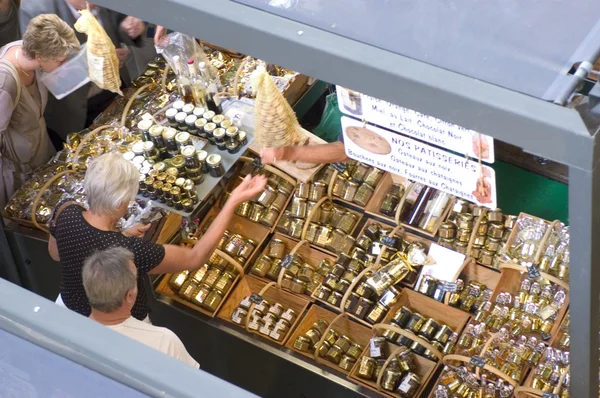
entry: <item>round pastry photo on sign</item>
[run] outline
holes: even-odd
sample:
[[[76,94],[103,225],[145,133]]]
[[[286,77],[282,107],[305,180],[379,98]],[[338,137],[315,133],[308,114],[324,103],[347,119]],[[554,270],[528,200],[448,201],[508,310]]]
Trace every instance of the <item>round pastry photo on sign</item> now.
[[[375,132],[364,127],[349,126],[345,130],[348,138],[356,145],[365,150],[374,154],[383,155],[388,155],[393,151],[387,139]]]

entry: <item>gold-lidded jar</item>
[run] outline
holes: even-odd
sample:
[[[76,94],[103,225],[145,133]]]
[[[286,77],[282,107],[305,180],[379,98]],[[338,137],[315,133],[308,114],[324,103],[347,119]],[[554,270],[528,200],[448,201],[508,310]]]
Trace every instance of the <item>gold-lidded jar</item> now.
[[[367,356],[363,356],[360,360],[359,365],[357,370],[357,374],[360,378],[368,380],[372,379],[374,375],[376,367],[376,360]]]

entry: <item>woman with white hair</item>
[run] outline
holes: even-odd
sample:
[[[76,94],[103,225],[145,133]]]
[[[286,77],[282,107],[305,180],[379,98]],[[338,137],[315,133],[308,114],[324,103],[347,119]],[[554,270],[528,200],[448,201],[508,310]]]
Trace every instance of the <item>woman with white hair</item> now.
[[[61,263],[61,298],[67,307],[85,316],[89,316],[91,311],[82,280],[82,269],[85,259],[96,251],[122,246],[132,252],[138,272],[138,296],[131,314],[139,320],[144,320],[148,313],[146,294],[141,279],[145,274],[175,273],[180,271],[196,269],[205,264],[216,247],[231,219],[234,209],[243,202],[251,199],[264,189],[267,180],[264,176],[248,177],[234,190],[220,213],[200,240],[192,249],[184,248],[174,245],[159,245],[140,238],[148,227],[135,227],[122,233],[115,230],[117,222],[126,214],[130,202],[134,200],[138,191],[139,173],[133,164],[118,154],[105,154],[93,161],[86,172],[84,185],[88,200],[89,211],[72,202],[64,203],[56,211],[50,229],[49,252],[52,258]]]

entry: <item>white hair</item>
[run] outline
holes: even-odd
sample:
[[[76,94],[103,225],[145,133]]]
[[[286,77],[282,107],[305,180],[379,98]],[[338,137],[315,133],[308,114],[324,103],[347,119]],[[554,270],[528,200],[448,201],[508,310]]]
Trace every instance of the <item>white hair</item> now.
[[[124,158],[121,154],[112,153],[102,155],[91,162],[85,176],[84,183],[84,187],[87,195],[89,207],[93,213],[104,214],[113,214],[118,208],[124,204],[134,200],[138,191],[139,178],[140,174],[136,167],[129,161]]]
[[[130,263],[134,260],[134,255],[127,249],[121,247],[117,247],[106,250],[95,252],[85,260],[82,272],[83,285],[91,307],[99,311],[106,313],[110,313],[119,309],[122,305],[127,293],[137,287],[137,270],[131,270]]]

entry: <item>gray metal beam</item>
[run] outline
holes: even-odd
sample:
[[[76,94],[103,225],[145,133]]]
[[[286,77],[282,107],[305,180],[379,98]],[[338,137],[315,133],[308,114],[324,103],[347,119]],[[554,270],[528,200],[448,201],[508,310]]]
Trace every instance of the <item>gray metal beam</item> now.
[[[205,372],[194,368],[133,340],[95,322],[11,283],[0,279],[0,328],[37,345],[152,397],[168,398],[173,397],[181,398],[216,397],[231,398],[252,397],[256,396]]]
[[[210,42],[290,68],[327,82],[343,85],[356,90],[492,136],[501,140],[520,147],[529,152],[567,165],[589,170],[592,166],[585,160],[591,158],[592,150],[588,132],[577,112],[421,62],[300,23],[227,0],[96,0],[96,4],[186,33]]]
[[[598,397],[598,386],[599,362],[598,358],[600,314],[599,308],[600,290],[599,283],[600,277],[600,210],[598,204],[600,200],[600,172],[597,161],[596,166],[592,171],[584,171],[573,168],[569,168],[569,200],[570,242],[570,327],[571,341],[570,345],[571,355],[571,378],[570,393],[572,397]]]

